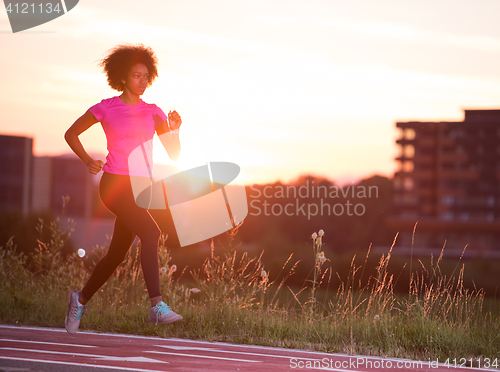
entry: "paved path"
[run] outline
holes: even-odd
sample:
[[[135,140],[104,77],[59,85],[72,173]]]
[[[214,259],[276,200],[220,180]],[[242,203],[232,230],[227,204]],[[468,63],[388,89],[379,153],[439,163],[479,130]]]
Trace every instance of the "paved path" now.
[[[70,335],[63,329],[32,327],[23,327],[0,325],[0,372],[50,371],[73,372],[102,372],[141,371],[146,372],[169,371],[267,371],[275,372],[305,370],[306,371],[323,370],[344,372],[387,371],[470,371],[489,370],[482,368],[455,368],[435,363],[411,361],[402,359],[369,357],[322,353],[297,350],[178,339],[168,339],[118,334],[109,334],[89,332],[80,332],[76,335]]]

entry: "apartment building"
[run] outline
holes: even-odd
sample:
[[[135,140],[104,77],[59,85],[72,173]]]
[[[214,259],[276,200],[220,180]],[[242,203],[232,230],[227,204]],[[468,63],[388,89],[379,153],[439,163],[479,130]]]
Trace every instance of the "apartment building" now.
[[[411,247],[413,228],[417,224],[413,244],[416,249],[441,248],[446,241],[446,247],[462,250],[465,245],[476,255],[482,252],[500,252],[500,110],[465,110],[464,120],[460,122],[399,122],[395,124],[401,133],[396,142],[399,147],[398,169],[394,176],[394,215],[387,220],[388,226],[400,230],[400,245]]]

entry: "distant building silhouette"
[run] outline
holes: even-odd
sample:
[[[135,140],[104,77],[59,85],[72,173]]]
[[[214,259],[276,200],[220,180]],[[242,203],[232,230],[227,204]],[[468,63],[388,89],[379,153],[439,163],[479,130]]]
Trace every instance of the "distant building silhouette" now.
[[[32,193],[32,205],[31,210],[38,212],[52,210],[52,186],[53,182],[52,177],[52,157],[46,156],[44,157],[34,157],[33,166],[33,183],[34,185]]]
[[[68,216],[75,217],[90,218],[92,213],[92,199],[97,187],[92,181],[92,177],[79,159],[74,156],[46,157],[33,157],[33,139],[26,137],[0,135],[0,213],[11,212],[27,215],[32,212],[50,211],[60,215],[63,207],[63,196],[70,196],[70,202],[65,206],[65,211]]]
[[[486,251],[500,253],[500,110],[465,110],[465,119],[461,122],[399,122],[395,125],[401,130],[400,138],[396,141],[400,148],[400,154],[396,159],[399,163],[399,168],[394,177],[394,216],[387,220],[389,227],[400,229],[399,244],[409,247],[412,243],[412,228],[418,220],[415,248],[441,248],[446,241],[446,247],[461,249],[468,243],[472,252]]]
[[[11,212],[20,213],[27,216],[31,209],[32,172],[33,156],[32,152],[33,144],[33,139],[26,137],[0,135],[0,213]]]
[[[98,200],[97,189],[97,181],[101,178],[90,174],[84,164],[73,154],[54,157],[50,156],[38,157],[33,156],[33,138],[4,135],[0,135],[0,214],[9,213],[15,213],[26,216],[32,213],[50,212],[60,216],[63,210],[63,197],[69,196],[69,202],[64,206],[66,216],[71,218],[75,225],[75,231],[71,234],[71,239],[75,247],[82,247],[88,251],[95,244],[105,245],[109,240],[107,236],[113,229],[113,220],[111,215]],[[62,218],[60,223],[67,224],[66,219]]]
[[[69,202],[64,207],[65,215],[72,217],[76,217],[91,218],[92,212],[92,200],[97,186],[92,181],[91,176],[85,166],[78,158],[71,156],[61,156],[57,157],[35,157],[33,171],[33,197],[32,210],[38,212],[45,210],[50,210],[60,215],[63,209],[63,197],[69,196]]]
[[[53,157],[53,171],[52,178],[53,182],[52,195],[52,202],[53,208],[57,211],[63,210],[63,196],[70,196],[69,203],[65,206],[65,210],[68,215],[77,217],[91,218],[92,210],[92,198],[93,194],[96,189],[96,184],[92,182],[92,177],[87,168],[80,159],[73,155],[70,157]]]

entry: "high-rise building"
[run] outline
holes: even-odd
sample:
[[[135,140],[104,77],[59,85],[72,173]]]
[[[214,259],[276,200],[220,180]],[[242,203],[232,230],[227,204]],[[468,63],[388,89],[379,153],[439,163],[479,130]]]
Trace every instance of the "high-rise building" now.
[[[107,236],[113,231],[113,220],[105,217],[93,218],[93,204],[97,191],[97,182],[101,176],[91,175],[83,163],[73,154],[55,157],[51,156],[37,157],[33,156],[33,138],[4,135],[0,135],[0,214],[9,213],[17,213],[26,216],[31,213],[50,212],[60,216],[63,211],[63,198],[70,201],[64,206],[65,215],[71,220],[59,219],[62,224],[75,224],[75,230],[70,238],[75,246],[89,249],[95,244],[104,244],[108,242]]]
[[[400,129],[400,137],[396,141],[399,146],[400,152],[397,159],[399,166],[394,176],[394,216],[388,219],[389,226],[400,229],[400,243],[409,247],[412,242],[413,227],[418,220],[415,244],[423,248],[440,248],[446,242],[446,246],[461,249],[468,244],[470,249],[476,252],[485,251],[500,251],[500,110],[465,110],[465,119],[460,122],[399,122],[395,125]]]
[[[33,139],[26,137],[0,135],[0,213],[11,212],[27,215],[32,212],[52,211],[56,214],[61,214],[63,207],[63,197],[69,196],[70,200],[64,209],[68,216],[75,217],[90,218],[92,213],[92,200],[97,188],[85,166],[76,156],[42,157],[33,157]]]
[[[33,156],[32,152],[33,144],[33,139],[26,137],[0,135],[0,213],[10,212],[19,213],[26,215],[30,212],[31,204],[32,170]]]

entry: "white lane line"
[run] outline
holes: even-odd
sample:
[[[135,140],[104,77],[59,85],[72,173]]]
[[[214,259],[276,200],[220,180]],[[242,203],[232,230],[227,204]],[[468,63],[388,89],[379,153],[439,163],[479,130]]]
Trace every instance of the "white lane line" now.
[[[122,361],[137,361],[136,358],[138,357],[115,357],[104,355],[85,354],[56,351],[41,350],[33,349],[10,348],[6,347],[0,347],[0,350],[19,351],[24,352],[22,351],[33,353],[40,353],[58,355],[80,356],[85,357],[101,359],[112,358],[116,358],[111,360]],[[141,362],[158,363],[169,363],[169,362],[146,358],[142,358]]]
[[[10,342],[14,342],[38,344],[50,345],[67,346],[83,347],[92,348],[96,347],[98,346],[90,345],[68,344],[60,343],[47,342],[35,341],[26,340],[12,339],[0,339],[0,341]]]
[[[285,357],[290,360],[290,366],[291,364],[291,360],[295,359],[296,363],[296,366],[290,368],[304,368],[310,370],[320,370],[340,372],[363,372],[358,370],[350,369],[342,369],[323,367],[316,367],[316,364],[323,365],[322,360],[314,359],[294,358]],[[191,354],[173,353],[169,352],[153,351],[143,351],[148,353],[163,354],[184,356],[189,357],[197,357],[202,358],[217,359],[233,361],[252,362],[261,362],[263,361],[251,360],[245,360],[230,358],[214,357],[206,356]],[[304,363],[304,360],[314,361],[308,364]]]
[[[307,360],[307,358],[291,355],[290,354],[295,353],[314,355],[322,358],[335,358],[339,357],[359,360],[375,360],[396,362],[421,363],[425,366],[428,366],[429,360],[416,360],[404,358],[356,355],[358,354],[351,355],[340,353],[331,353],[319,352],[296,349],[288,349],[276,347],[271,347],[255,345],[238,344],[234,344],[226,342],[213,342],[198,340],[194,340],[175,338],[169,338],[167,339],[162,339],[168,342],[184,342],[190,344],[198,344],[216,346],[224,346],[238,348],[280,351],[284,353],[289,353],[288,358],[300,360]],[[493,371],[490,369],[471,367],[460,367],[460,371]],[[444,363],[440,362],[436,365],[447,369],[451,368]],[[435,363],[432,366],[433,369],[437,368]],[[349,370],[349,372],[357,372],[353,370]],[[496,368],[494,371],[498,371]]]
[[[106,356],[102,356],[98,358],[106,361],[119,361],[134,362],[155,363],[171,363],[166,361],[162,361],[154,359],[142,357],[122,357]]]
[[[292,359],[292,356],[271,354],[253,353],[236,351],[224,350],[214,348],[202,347],[177,346],[172,345],[154,345],[157,347],[168,348],[176,350],[183,350],[187,351],[191,350],[198,351],[217,352],[238,354],[267,357],[280,358],[288,359]],[[302,360],[309,360],[314,361],[319,359],[307,358],[295,358]]]
[[[126,338],[129,339],[135,339],[148,340],[158,342],[181,342],[198,344],[216,346],[224,346],[242,348],[246,348],[267,350],[271,350],[290,353],[299,353],[326,356],[324,355],[335,356],[352,357],[352,355],[344,354],[339,354],[319,352],[315,352],[297,349],[288,349],[275,347],[239,344],[233,344],[226,342],[213,342],[198,340],[194,340],[175,338],[164,338],[129,334],[107,333],[103,333],[88,331],[82,331],[77,333],[94,336]],[[0,328],[31,330],[62,333],[67,334],[67,330],[60,328],[51,328],[27,326],[0,325]],[[358,356],[364,358],[366,356]],[[373,359],[377,357],[369,357]],[[405,359],[397,359],[401,361]]]
[[[58,351],[41,350],[35,349],[12,348],[9,347],[0,347],[0,350],[18,351],[23,352],[23,351],[33,353],[33,352],[38,353],[52,354],[63,355],[78,356],[89,357],[93,358],[102,356],[103,355],[86,354],[78,353],[74,353]]]
[[[44,360],[27,358],[12,357],[8,357],[0,355],[0,359],[9,360],[16,360],[20,361],[47,364],[51,364],[68,365],[90,367],[108,369],[121,370],[125,371],[142,372],[168,372],[163,370],[154,370],[135,368],[121,367],[117,366],[113,366],[94,364],[79,363]]]
[[[246,348],[267,350],[271,350],[290,353],[299,353],[315,355],[328,356],[354,357],[376,359],[377,357],[369,356],[371,357],[354,355],[318,352],[296,349],[288,349],[276,347],[254,345],[236,344],[225,342],[212,342],[199,340],[195,340],[175,338],[167,338],[144,336],[129,334],[107,333],[103,333],[88,331],[82,331],[77,333],[94,336],[113,337],[148,340],[158,342],[180,342],[216,346],[224,346],[240,348]],[[62,333],[67,334],[67,330],[60,328],[39,327],[29,326],[20,326],[4,325],[0,324],[0,328],[31,330]],[[410,359],[404,359],[392,358],[393,360],[410,361]],[[380,359],[390,359],[388,358],[384,358],[380,357]]]
[[[247,362],[252,363],[256,362],[260,363],[262,361],[253,360],[249,360],[230,358],[218,357],[199,355],[194,354],[176,353],[169,352],[155,351],[151,351],[145,350],[142,352],[151,353],[165,355],[175,355],[179,356],[190,357],[205,358],[210,359],[225,360],[230,361]]]
[[[271,347],[254,345],[236,344],[225,342],[212,342],[206,341],[175,338],[165,338],[146,336],[123,334],[100,333],[89,331],[83,331],[78,333],[96,337],[100,336],[107,337],[115,337],[131,339],[137,339],[148,340],[158,342],[181,342],[214,346],[224,346],[238,348],[243,348],[269,350],[291,354],[296,353],[314,355],[324,357],[340,357],[355,358],[371,360],[381,360],[397,362],[418,362],[420,361],[405,358],[401,358],[389,357],[389,358],[373,356],[353,355],[338,353],[330,353],[318,352],[296,349],[288,349],[277,347]],[[62,333],[67,334],[67,330],[60,328],[39,327],[29,326],[17,326],[0,324],[0,328],[16,330],[30,330],[52,332]],[[461,371],[492,371],[484,368],[461,367]],[[450,368],[449,366],[441,362],[437,364],[440,367]],[[293,358],[301,359],[301,357],[289,356]],[[422,361],[425,365],[428,361]]]

